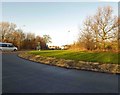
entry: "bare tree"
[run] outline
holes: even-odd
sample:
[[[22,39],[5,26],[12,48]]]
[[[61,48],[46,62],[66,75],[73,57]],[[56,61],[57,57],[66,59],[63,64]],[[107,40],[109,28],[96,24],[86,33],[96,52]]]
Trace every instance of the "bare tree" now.
[[[5,42],[6,41],[9,39],[9,35],[13,32],[15,31],[16,25],[12,23],[5,22],[1,22],[0,25],[0,31],[1,41]]]
[[[43,40],[44,38],[45,43],[51,43],[51,37],[48,35],[43,35]]]
[[[17,39],[17,45],[20,50],[23,46],[23,43],[25,39],[25,33],[23,33],[23,30],[19,29],[17,29],[17,37],[16,35]]]
[[[88,38],[89,35],[89,38],[92,38],[92,41],[95,42],[95,47],[96,49],[101,47],[104,51],[106,48],[106,43],[107,43],[114,39],[117,34],[115,33],[118,33],[118,18],[117,16],[113,16],[112,12],[113,14],[113,12],[112,8],[109,6],[105,6],[107,7],[99,7],[97,10],[96,14],[90,17],[86,18],[85,23],[84,21],[83,32],[86,33],[87,33],[88,36],[87,37],[85,33],[85,35],[82,35],[86,38]]]
[[[111,7],[109,6],[101,8],[99,7],[97,11],[97,12],[94,17],[94,22],[95,20],[94,24],[98,26],[97,27],[98,32],[101,42],[102,44],[103,42],[103,49],[105,49],[106,44],[105,46],[106,41],[107,41],[113,38],[113,35],[116,31],[117,27],[117,23],[116,23],[118,18],[117,17],[112,15],[113,11]],[[93,30],[95,30],[94,28]]]
[[[87,17],[87,18],[84,23],[83,30],[81,31],[81,35],[79,41],[81,40],[84,46],[87,50],[93,50],[95,45],[94,40],[93,31],[92,33],[91,24],[91,17]]]

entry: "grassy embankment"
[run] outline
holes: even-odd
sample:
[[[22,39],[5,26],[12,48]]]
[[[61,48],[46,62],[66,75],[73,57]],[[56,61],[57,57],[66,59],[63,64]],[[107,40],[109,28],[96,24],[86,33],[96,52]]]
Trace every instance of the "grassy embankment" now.
[[[68,59],[77,61],[81,61],[94,62],[105,63],[120,64],[120,60],[119,57],[120,59],[120,54],[111,52],[87,52],[83,51],[85,52],[80,51],[76,51],[64,50],[44,50],[42,51],[30,51],[29,53],[37,55],[40,55],[46,57],[53,57],[57,58]]]

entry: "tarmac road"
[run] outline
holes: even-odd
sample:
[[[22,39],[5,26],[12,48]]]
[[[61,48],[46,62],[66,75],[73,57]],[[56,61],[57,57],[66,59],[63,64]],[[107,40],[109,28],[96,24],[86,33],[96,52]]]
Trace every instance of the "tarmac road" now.
[[[52,66],[47,65],[29,61],[18,57],[17,54],[18,53],[3,53],[2,56],[2,92],[5,93],[118,93],[118,79],[119,75],[112,74],[102,73],[87,71],[76,70],[72,69],[68,69]]]

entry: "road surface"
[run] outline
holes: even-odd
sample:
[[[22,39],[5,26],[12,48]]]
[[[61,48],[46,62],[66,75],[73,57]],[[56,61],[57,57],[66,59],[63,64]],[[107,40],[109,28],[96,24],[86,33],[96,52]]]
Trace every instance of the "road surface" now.
[[[47,65],[29,61],[18,57],[17,54],[18,53],[4,53],[2,57],[2,89],[3,93],[118,93],[118,75],[112,74],[101,73],[88,71],[84,71],[71,69],[67,69],[58,67],[52,66]]]

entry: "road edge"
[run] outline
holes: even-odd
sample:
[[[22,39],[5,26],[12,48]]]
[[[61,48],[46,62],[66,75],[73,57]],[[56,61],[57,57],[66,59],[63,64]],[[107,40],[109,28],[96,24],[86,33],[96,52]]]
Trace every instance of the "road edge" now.
[[[69,69],[75,69],[80,70],[91,71],[98,72],[107,73],[116,74],[120,74],[120,65],[116,64],[106,64],[95,62],[91,62],[77,61],[71,60],[59,59],[51,57],[44,57],[39,55],[29,54],[26,52],[22,52],[24,53],[19,53],[18,56],[19,57],[32,61],[39,63],[50,65],[61,67]]]

